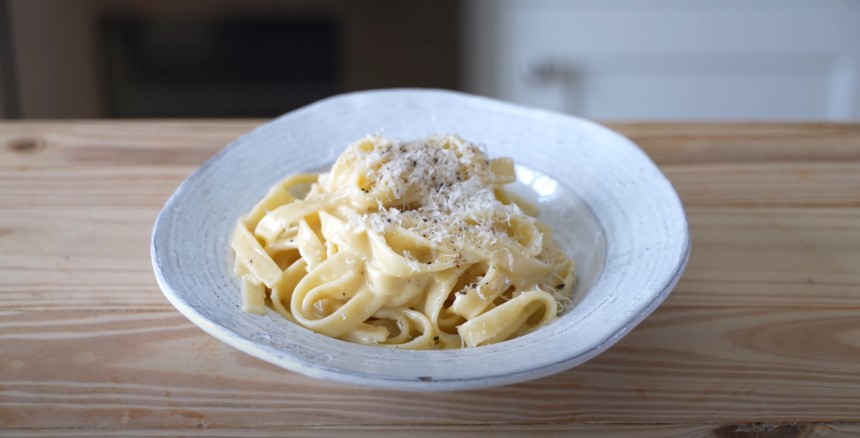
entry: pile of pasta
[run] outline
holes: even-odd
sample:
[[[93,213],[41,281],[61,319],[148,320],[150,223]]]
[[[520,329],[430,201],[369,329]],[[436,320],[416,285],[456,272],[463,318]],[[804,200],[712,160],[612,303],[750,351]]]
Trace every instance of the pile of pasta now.
[[[456,136],[444,135],[413,141],[399,141],[371,135],[347,147],[328,173],[292,175],[273,187],[251,212],[240,220],[232,237],[236,274],[241,278],[243,311],[263,314],[268,307],[290,321],[324,335],[351,342],[405,349],[439,349],[483,346],[524,335],[552,321],[569,301],[575,280],[573,262],[555,247],[549,227],[535,220],[535,208],[501,187],[516,180],[513,163],[509,158],[489,159],[482,149]]]

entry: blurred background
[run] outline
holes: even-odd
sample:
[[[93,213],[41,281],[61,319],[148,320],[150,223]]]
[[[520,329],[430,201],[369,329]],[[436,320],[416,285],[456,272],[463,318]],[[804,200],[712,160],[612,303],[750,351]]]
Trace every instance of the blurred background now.
[[[241,0],[0,0],[0,118],[157,118],[180,117],[272,117],[330,95],[362,89],[398,87],[429,87],[459,90],[602,120],[721,120],[860,121],[860,1],[852,0],[371,0]]]

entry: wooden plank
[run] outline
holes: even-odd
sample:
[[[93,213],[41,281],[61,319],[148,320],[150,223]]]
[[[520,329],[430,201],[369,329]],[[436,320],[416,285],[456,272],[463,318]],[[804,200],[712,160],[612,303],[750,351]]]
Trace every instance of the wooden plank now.
[[[30,122],[5,122],[0,123],[1,167],[14,167],[39,161],[41,165],[87,164],[174,165],[197,165],[234,139],[261,124],[265,120],[189,120]],[[770,162],[843,162],[860,160],[860,124],[780,123],[606,123],[610,128],[618,130],[638,144],[660,165],[702,163],[712,164]]]
[[[153,121],[126,121],[6,122],[0,123],[0,163],[0,169],[24,170],[29,167],[54,168],[113,166],[145,166],[170,167],[177,166],[196,167],[216,152],[241,135],[253,129],[263,121],[256,120],[207,120],[185,121],[157,120]]]
[[[771,125],[643,124],[616,126],[641,145],[659,163],[676,186],[687,206],[803,206],[860,207],[860,127],[856,125]],[[150,189],[158,194],[154,200],[131,198],[128,202],[159,204],[188,173],[224,146],[259,122],[205,122],[96,122],[77,124],[34,124],[20,123],[0,125],[0,171],[0,187],[26,187],[33,192],[2,192],[0,197],[27,196],[38,205],[75,205],[79,202],[89,205],[102,194],[105,202],[123,202],[116,193],[131,187],[131,194]],[[69,193],[52,191],[59,177],[69,185]],[[58,171],[57,167],[64,168],[66,173],[46,173],[39,170]],[[11,206],[31,206],[19,200]],[[165,172],[147,180],[151,172]]]
[[[693,242],[692,256],[684,277],[665,305],[727,307],[742,306],[789,307],[860,307],[860,209],[740,208],[728,209],[695,207],[688,210]],[[159,209],[151,207],[97,207],[88,208],[56,207],[33,209],[2,209],[0,216],[0,310],[90,309],[131,311],[169,309],[156,284],[150,267],[149,242],[151,227]]]
[[[769,207],[773,208],[788,207],[860,208],[860,161],[847,163],[787,164],[774,163],[725,166],[701,164],[691,165],[665,165],[661,168],[676,188],[686,207]],[[197,166],[87,166],[77,165],[58,168],[24,167],[13,169],[0,169],[0,208],[130,206],[160,208],[175,189]]]
[[[151,268],[149,245],[150,233],[158,210],[150,207],[96,208],[54,208],[49,209],[5,210],[0,215],[0,309],[33,310],[55,309],[60,310],[78,309],[134,311],[167,309],[171,307],[160,293]]]
[[[860,208],[860,162],[803,165],[778,163],[724,166],[700,164],[694,165],[665,165],[661,168],[676,188],[686,207],[748,207]],[[175,189],[195,168],[191,166],[158,167],[149,166],[73,166],[55,169],[43,168],[0,169],[0,208],[12,208],[96,206],[147,206],[159,209]]]
[[[860,207],[860,124],[780,124],[776,123],[692,124],[615,124],[608,125],[622,132],[643,148],[660,167],[675,186],[687,207]]]
[[[58,437],[113,437],[118,435],[136,437],[239,437],[262,438],[289,437],[334,437],[373,438],[397,437],[434,438],[439,436],[454,437],[483,437],[489,434],[495,437],[568,437],[574,434],[598,438],[612,438],[634,436],[638,438],[698,438],[702,437],[767,438],[799,437],[824,438],[854,437],[860,434],[860,423],[752,423],[730,424],[630,424],[579,423],[573,424],[539,425],[519,425],[513,424],[465,426],[328,426],[262,429],[231,428],[227,429],[208,429],[204,423],[198,429],[106,429],[76,429],[72,430],[52,429],[5,430],[4,436],[49,438]]]
[[[608,438],[633,436],[645,438],[722,436],[745,437],[744,428],[754,428],[746,425],[636,424],[581,423],[569,425],[491,425],[469,426],[415,426],[411,427],[369,426],[332,427],[253,429],[211,429],[203,427],[197,429],[121,430],[111,429],[69,430],[41,429],[8,431],[4,436],[13,437],[37,437],[41,438],[60,437],[99,437],[103,436],[162,437],[170,436],[195,437],[252,437],[263,438],[286,437],[333,437],[374,438],[397,437],[434,438],[442,435],[448,437],[482,437],[491,434],[495,437],[567,437],[573,434],[584,434],[589,437]],[[804,425],[788,424],[763,427],[758,426],[758,430],[775,431],[791,435],[757,435],[758,437],[781,436],[800,436],[800,432],[806,433],[818,429],[820,425]],[[731,434],[715,434],[723,429],[732,430]]]
[[[194,169],[190,167],[106,167],[75,167],[64,169],[49,169],[29,170],[17,173],[0,171],[0,210],[59,208],[75,209],[101,207],[116,209],[146,207],[157,214],[170,195]]]
[[[671,165],[663,165],[662,170],[673,184],[687,208],[700,207],[742,208],[759,207],[779,208],[784,207],[815,208],[860,208],[860,161],[839,163],[783,163],[777,162],[742,164],[712,164],[706,163]]]
[[[81,428],[127,427],[132,428],[195,428],[202,423],[217,428],[251,424],[261,427],[305,427],[345,425],[472,425],[488,423],[545,424],[592,422],[634,423],[655,422],[860,422],[860,322],[856,310],[834,309],[661,308],[613,348],[584,365],[544,379],[506,387],[453,393],[416,394],[366,389],[316,381],[280,369],[231,348],[198,330],[175,311],[122,313],[93,311],[7,312],[0,320],[0,425],[7,427],[62,428],[72,423]]]
[[[761,162],[805,163],[814,162],[843,162],[860,160],[860,124],[820,123],[607,123],[609,127],[617,130],[630,138],[647,152],[655,162],[662,165],[699,163],[720,164],[745,164]]]
[[[682,280],[665,305],[701,306],[825,307],[860,308],[860,208],[736,208],[732,209],[689,207],[687,211],[692,240],[691,258]]]
[[[5,123],[0,125],[0,425],[0,435],[90,436],[121,434],[230,436],[262,432],[241,427],[254,425],[294,436],[405,434],[419,428],[430,434],[480,435],[488,428],[513,435],[538,426],[538,435],[553,436],[579,431],[595,436],[850,436],[860,433],[860,318],[860,125],[710,124],[628,124],[615,126],[645,148],[678,188],[687,208],[693,239],[692,257],[686,274],[668,302],[616,346],[586,365],[545,379],[504,388],[422,396],[347,387],[309,380],[242,354],[196,329],[168,305],[158,290],[149,267],[149,235],[155,215],[178,183],[203,161],[260,121]]]
[[[17,123],[0,127],[0,181],[0,309],[92,308],[132,310],[163,309],[167,306],[151,277],[147,247],[152,221],[168,196],[196,165],[257,122],[110,122],[57,124]],[[686,143],[702,151],[665,168],[686,201],[694,244],[689,270],[668,305],[857,306],[858,274],[857,200],[860,196],[860,170],[845,149],[859,149],[855,127],[814,126],[799,130],[791,125],[742,125],[738,128],[704,125],[633,125],[623,126],[666,162],[664,142],[683,155]],[[741,148],[757,151],[759,159],[754,168],[743,169],[739,163],[725,163]],[[771,135],[789,146],[792,158],[805,149],[807,158],[826,161],[809,164],[788,162]],[[36,138],[33,149],[20,146],[24,140]],[[815,140],[827,145],[822,151],[811,147]],[[689,163],[701,153],[704,163]],[[839,208],[805,209],[832,205]],[[775,163],[760,163],[766,157]],[[691,134],[703,130],[697,138]]]

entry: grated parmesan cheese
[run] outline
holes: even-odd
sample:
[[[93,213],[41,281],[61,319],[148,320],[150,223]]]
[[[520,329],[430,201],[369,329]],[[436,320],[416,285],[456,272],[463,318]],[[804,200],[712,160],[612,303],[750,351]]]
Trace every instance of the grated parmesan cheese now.
[[[346,158],[355,170],[356,190],[352,196],[365,199],[353,199],[358,203],[372,199],[376,206],[372,210],[351,221],[350,225],[384,233],[392,224],[411,231],[436,245],[460,251],[466,248],[489,248],[501,239],[511,239],[508,228],[516,223],[534,223],[535,219],[527,215],[515,204],[506,205],[498,200],[495,193],[497,187],[512,180],[509,176],[494,173],[493,168],[514,170],[508,159],[490,160],[482,149],[456,136],[439,136],[417,141],[395,141],[380,137],[371,136],[353,145]],[[543,238],[539,234],[527,250],[535,253],[540,252]]]

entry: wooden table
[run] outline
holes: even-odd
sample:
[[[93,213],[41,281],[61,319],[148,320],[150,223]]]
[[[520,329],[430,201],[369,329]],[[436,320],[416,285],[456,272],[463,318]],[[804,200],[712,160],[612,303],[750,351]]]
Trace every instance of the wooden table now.
[[[169,305],[155,283],[148,254],[152,221],[171,192],[199,164],[259,121],[29,122],[0,124],[0,429],[0,436],[113,436],[132,428],[137,436],[393,436],[481,435],[488,429],[507,436],[521,436],[526,429],[538,429],[542,437],[582,430],[593,436],[628,433],[632,436],[821,436],[860,435],[860,125],[770,124],[613,124],[643,147],[676,185],[686,206],[692,231],[692,258],[683,280],[662,307],[612,349],[582,366],[538,381],[488,390],[417,395],[323,383],[272,366],[233,349],[195,327]]]

